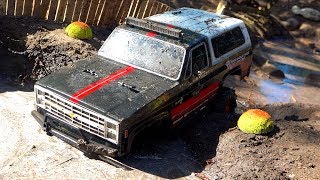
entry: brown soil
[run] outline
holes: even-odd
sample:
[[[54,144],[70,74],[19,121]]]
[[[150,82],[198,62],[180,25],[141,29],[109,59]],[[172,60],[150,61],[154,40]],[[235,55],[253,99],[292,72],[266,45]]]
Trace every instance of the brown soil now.
[[[252,69],[250,77],[242,81],[235,77],[231,77],[226,80],[225,85],[236,90],[238,104],[235,117],[232,121],[225,120],[222,115],[213,112],[205,113],[198,117],[193,117],[191,123],[179,129],[174,133],[163,135],[163,131],[147,132],[140,137],[132,154],[121,160],[126,164],[144,172],[165,178],[176,178],[189,176],[204,179],[320,179],[320,170],[319,159],[320,131],[320,101],[318,81],[307,82],[310,72],[314,75],[319,73],[319,55],[315,54],[315,49],[320,48],[315,32],[311,28],[294,30],[290,32],[295,40],[283,42],[275,41],[261,43],[256,49],[260,54],[256,58],[263,58],[284,72],[285,78],[275,79],[271,73],[267,72],[256,62]],[[3,78],[24,82],[32,82],[80,59],[95,55],[103,40],[109,35],[110,31],[103,28],[94,28],[95,39],[88,41],[82,41],[73,39],[65,35],[63,28],[66,24],[58,24],[39,21],[27,18],[17,18],[0,16],[0,39],[2,43],[0,50],[0,83]],[[13,162],[9,165],[4,164],[0,171],[6,177],[18,177],[22,174],[26,177],[33,177],[39,175],[44,178],[57,173],[64,174],[68,177],[83,177],[85,172],[75,170],[92,167],[89,178],[123,177],[137,177],[135,173],[117,170],[117,175],[107,176],[109,169],[103,169],[103,164],[82,157],[70,147],[63,147],[65,143],[57,144],[57,139],[43,140],[40,145],[34,146],[35,140],[29,143],[29,150],[17,159],[14,154],[7,162]],[[275,130],[268,135],[251,135],[243,133],[236,127],[236,121],[240,114],[250,108],[262,108],[271,114],[276,125]],[[308,24],[319,29],[319,24],[294,15],[290,11],[292,5],[297,4],[303,7],[320,7],[318,1],[306,0],[280,0],[271,12],[282,21],[286,21],[291,17],[295,17],[303,24]],[[188,6],[214,11],[218,1],[209,0],[189,1],[177,0],[173,1],[161,0],[174,7]],[[290,72],[286,71],[290,65],[305,70],[302,74],[292,74],[303,78],[290,81]],[[48,169],[40,160],[47,164],[54,162],[63,162],[59,168]],[[31,134],[26,127],[27,134],[31,136],[36,135],[42,137],[46,136],[34,130]],[[56,148],[54,154],[62,154],[50,158],[47,153],[52,154],[51,149]],[[107,171],[103,176],[96,175],[96,170]],[[72,155],[71,159],[65,160],[64,154]],[[30,162],[34,164],[28,169],[24,169]],[[9,90],[0,88],[0,94]],[[45,169],[38,172],[36,168]],[[297,68],[289,69],[296,72]],[[59,148],[64,149],[61,153]],[[84,164],[89,166],[80,166]]]

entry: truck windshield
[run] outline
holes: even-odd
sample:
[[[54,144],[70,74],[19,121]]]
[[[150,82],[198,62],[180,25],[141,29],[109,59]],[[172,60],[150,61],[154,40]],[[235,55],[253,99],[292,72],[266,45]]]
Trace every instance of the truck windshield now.
[[[185,48],[154,38],[143,35],[133,32],[118,28],[113,31],[113,32],[104,43],[100,49],[98,54],[102,56],[125,64],[131,65],[146,71],[168,78],[172,80],[176,80],[179,78],[183,63],[185,54]]]

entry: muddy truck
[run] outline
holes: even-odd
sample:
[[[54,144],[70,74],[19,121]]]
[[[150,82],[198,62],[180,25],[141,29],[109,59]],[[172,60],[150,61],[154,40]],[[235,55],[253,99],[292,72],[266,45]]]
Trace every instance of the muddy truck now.
[[[251,41],[247,29],[241,20],[200,10],[188,8],[180,8],[143,19],[127,18],[125,23],[115,28],[99,50],[98,56],[76,62],[39,80],[35,85],[35,110],[31,113],[48,134],[56,136],[84,151],[106,157],[119,157],[129,153],[136,136],[145,129],[157,124],[174,127],[184,122],[210,104],[214,103],[216,98],[221,96],[218,92],[225,77],[230,74],[239,74],[243,77],[248,75],[252,59]],[[230,109],[229,103],[217,104],[226,110]]]

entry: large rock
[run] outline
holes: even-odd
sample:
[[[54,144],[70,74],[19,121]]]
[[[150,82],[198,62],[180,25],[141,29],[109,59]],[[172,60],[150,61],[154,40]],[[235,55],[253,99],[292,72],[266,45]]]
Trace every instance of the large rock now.
[[[320,13],[319,11],[312,8],[300,8],[296,5],[291,8],[293,9],[291,9],[294,14],[300,15],[307,19],[314,21],[320,21]]]

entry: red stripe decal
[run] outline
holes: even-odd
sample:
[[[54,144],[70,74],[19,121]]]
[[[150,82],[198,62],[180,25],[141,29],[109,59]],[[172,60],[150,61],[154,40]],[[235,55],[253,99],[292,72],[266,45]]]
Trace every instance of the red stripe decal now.
[[[169,25],[168,23],[167,27],[170,28],[174,28],[174,26],[173,25]]]
[[[148,32],[146,35],[149,37],[155,37],[157,34],[158,33],[152,32]]]
[[[79,103],[79,101],[89,95],[105,86],[113,81],[114,81],[134,71],[135,69],[134,67],[128,66],[126,67],[121,69],[100,80],[91,84],[75,93],[75,95],[74,93],[70,99],[70,101],[71,101],[75,103]]]
[[[194,96],[187,100],[181,104],[173,108],[170,112],[173,121],[175,121],[179,119],[189,112],[196,108],[207,99],[211,97],[218,89],[220,84],[220,82],[216,82],[214,83],[202,90],[201,90],[197,96]]]

